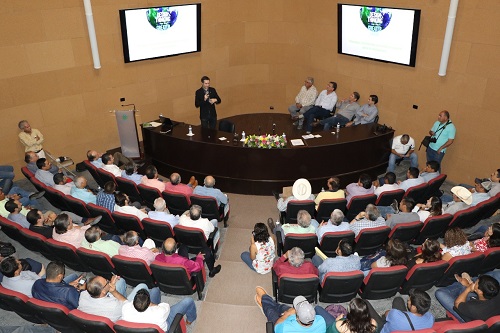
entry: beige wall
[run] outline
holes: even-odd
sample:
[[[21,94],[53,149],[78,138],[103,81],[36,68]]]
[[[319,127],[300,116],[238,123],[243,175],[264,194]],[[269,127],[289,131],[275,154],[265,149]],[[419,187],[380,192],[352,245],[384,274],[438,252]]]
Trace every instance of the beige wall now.
[[[494,15],[500,8],[499,0],[468,0],[460,2],[447,76],[442,78],[437,75],[449,4],[448,0],[432,0],[370,1],[377,5],[422,8],[422,16],[416,67],[411,68],[338,55],[336,31],[336,1],[276,0],[202,0],[202,53],[127,64],[123,64],[118,9],[182,3],[181,1],[111,0],[93,0],[92,4],[102,66],[100,70],[93,69],[82,0],[5,0],[0,7],[0,139],[3,143],[1,164],[21,165],[24,151],[17,139],[17,121],[27,119],[45,135],[45,147],[57,154],[67,154],[80,161],[89,147],[102,151],[119,145],[113,114],[108,111],[120,108],[119,97],[125,97],[127,103],[135,103],[140,111],[138,123],[155,118],[161,112],[169,114],[175,119],[198,124],[198,114],[194,106],[194,91],[200,86],[199,77],[209,75],[224,101],[218,108],[219,118],[235,114],[266,112],[272,104],[276,112],[285,112],[306,76],[315,76],[317,89],[323,89],[327,81],[334,80],[339,84],[338,93],[341,98],[355,89],[361,93],[363,102],[372,93],[379,95],[380,121],[394,127],[398,133],[408,132],[419,142],[431,126],[440,110],[448,109],[457,128],[457,138],[444,160],[444,170],[454,182],[470,182],[476,176],[485,176],[500,166],[497,150],[500,142],[496,124],[499,118],[496,96],[500,88],[500,22]],[[412,110],[413,104],[419,104],[419,110]],[[420,151],[419,158],[424,162],[424,153]]]

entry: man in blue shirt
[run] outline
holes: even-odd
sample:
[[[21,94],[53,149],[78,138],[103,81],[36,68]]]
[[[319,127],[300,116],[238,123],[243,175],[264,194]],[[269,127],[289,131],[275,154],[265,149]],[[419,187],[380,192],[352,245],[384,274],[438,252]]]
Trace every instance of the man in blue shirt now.
[[[450,118],[449,112],[443,109],[438,116],[438,120],[434,124],[429,133],[432,137],[431,140],[436,138],[436,141],[430,143],[426,151],[427,161],[436,161],[441,164],[445,154],[448,147],[453,144],[456,132],[456,128],[449,118]]]
[[[363,124],[374,123],[375,119],[378,114],[378,109],[376,105],[378,102],[378,95],[370,95],[368,99],[368,103],[362,106],[356,111],[356,115],[354,121],[351,121],[346,124],[346,127]]]
[[[215,198],[220,209],[222,204],[224,211],[224,216],[227,216],[229,209],[229,204],[227,195],[223,194],[220,190],[214,187],[215,183],[214,177],[209,175],[205,177],[204,182],[204,186],[196,186],[193,191],[193,194],[203,196],[209,196]]]

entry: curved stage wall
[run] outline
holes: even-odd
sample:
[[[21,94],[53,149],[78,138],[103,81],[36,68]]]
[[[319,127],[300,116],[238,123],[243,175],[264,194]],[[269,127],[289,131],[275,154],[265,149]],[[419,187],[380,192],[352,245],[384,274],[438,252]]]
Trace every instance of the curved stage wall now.
[[[180,123],[168,134],[160,134],[160,128],[142,128],[145,152],[162,175],[167,176],[174,171],[180,173],[185,183],[192,174],[201,182],[206,175],[213,175],[216,180],[216,187],[225,192],[260,195],[271,195],[273,191],[281,192],[282,187],[292,185],[297,178],[307,178],[311,183],[315,194],[325,185],[328,177],[336,175],[340,177],[343,188],[349,183],[357,180],[360,173],[365,172],[373,177],[385,172],[390,151],[390,143],[394,134],[393,129],[383,134],[375,134],[376,124],[362,125],[341,129],[339,135],[329,132],[322,132],[318,127],[313,134],[319,134],[323,137],[304,140],[305,145],[292,147],[290,143],[284,149],[263,149],[243,147],[243,142],[233,141],[233,135],[229,133],[192,126],[195,135],[191,137],[187,136],[189,124]],[[276,134],[286,133],[287,140],[302,138],[306,131],[294,129],[289,114],[263,113],[265,114],[247,114],[224,118],[235,123],[237,134],[245,131],[247,135],[272,133],[272,125],[276,123]],[[218,139],[226,136],[224,142]]]

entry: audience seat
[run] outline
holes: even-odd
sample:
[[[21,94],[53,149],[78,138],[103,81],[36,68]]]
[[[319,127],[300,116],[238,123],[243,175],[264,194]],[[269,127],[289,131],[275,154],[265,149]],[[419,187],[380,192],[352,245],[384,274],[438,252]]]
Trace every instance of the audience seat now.
[[[481,207],[478,220],[481,220],[489,218],[499,209],[500,209],[500,194],[497,195],[485,201],[480,203],[479,206]]]
[[[112,279],[113,274],[117,275],[117,272],[112,262],[110,257],[105,253],[84,248],[81,247],[76,250],[77,255],[83,263],[87,265],[94,275],[98,276],[102,276],[107,279]]]
[[[59,209],[65,211],[71,211],[71,210],[66,204],[65,197],[64,199],[65,194],[51,187],[46,187],[44,196],[50,203],[50,204]]]
[[[457,323],[453,321],[448,321],[441,325],[436,329],[437,333],[483,333],[487,332],[488,326],[484,321],[480,320],[475,320],[470,322],[464,323]]]
[[[131,202],[141,202],[143,201],[136,183],[135,182],[125,178],[121,177],[115,177],[115,181],[117,185],[119,190],[124,193],[127,194]]]
[[[441,260],[440,261],[418,264],[414,265],[407,273],[404,281],[401,286],[400,293],[403,294],[408,294],[409,290],[413,288],[418,288],[425,291],[429,289],[435,285],[440,279],[449,266],[448,262]]]
[[[307,233],[303,234],[289,233],[285,236],[284,244],[281,244],[281,233],[279,232],[277,233],[278,249],[278,255],[281,256],[281,254],[286,252],[294,247],[298,247],[303,250],[306,258],[312,258],[315,253],[315,248],[318,244],[317,241],[317,237],[315,233]]]
[[[359,290],[359,294],[362,298],[374,300],[392,297],[398,292],[403,282],[408,271],[407,267],[402,265],[397,265],[397,266],[378,268],[372,268],[364,279],[361,287]]]
[[[212,197],[206,196],[194,195],[190,195],[190,201],[192,205],[194,204],[199,205],[202,209],[202,217],[211,220],[215,219],[220,222],[220,221],[224,221],[224,227],[227,227],[227,222],[229,218],[229,211],[224,217],[224,212],[218,204],[216,199]]]
[[[330,272],[326,274],[324,280],[319,282],[321,283],[319,288],[320,302],[329,303],[340,303],[347,302],[356,297],[356,295],[363,282],[364,276],[363,272],[359,270],[346,272]]]
[[[79,329],[86,333],[115,333],[114,328],[113,330],[114,323],[105,317],[89,314],[76,309],[69,312],[68,316],[75,324]]]
[[[210,248],[215,258],[218,248],[219,242],[213,239],[219,228],[217,228],[211,233],[209,239],[206,239],[203,231],[200,229],[177,225],[174,228],[174,232],[176,236],[177,241],[182,244],[188,247],[189,253],[193,254],[197,254],[203,251],[206,245],[209,249]]]
[[[488,328],[486,332],[489,333],[496,333],[500,332],[500,315],[498,315],[492,317],[485,321],[488,327]]]
[[[30,322],[37,323],[39,324],[44,322],[35,315],[32,310],[27,304],[29,297],[21,293],[5,288],[0,285],[0,302],[5,306],[5,310],[13,311],[21,317]]]
[[[82,217],[87,218],[91,217],[91,216],[88,210],[84,201],[74,197],[70,195],[65,195],[64,197],[65,203],[69,210],[70,211]]]
[[[485,251],[484,254],[484,258],[481,264],[481,266],[478,273],[483,274],[492,271],[500,267],[500,247],[493,247],[495,248],[490,248]]]
[[[101,178],[98,172],[97,171],[98,168],[93,165],[89,160],[85,160],[83,161],[86,168],[100,187],[104,187],[104,183],[105,183]]]
[[[103,207],[97,205],[92,203],[88,203],[87,208],[92,218],[99,216],[101,216],[101,219],[98,225],[100,229],[108,233],[115,234],[119,234],[123,233],[123,230],[120,230],[116,225],[111,213],[107,208]]]
[[[382,226],[383,227],[369,228],[361,230],[355,240],[355,244],[354,248],[357,253],[361,256],[372,254],[382,247],[385,243],[391,231],[391,228]]]
[[[479,219],[480,208],[475,206],[456,212],[454,215],[452,220],[449,225],[449,228],[456,227],[464,229],[470,228],[474,226],[479,222],[478,217]]]
[[[34,298],[30,298],[27,302],[27,304],[30,308],[34,314],[44,322],[48,324],[57,330],[62,333],[85,333],[84,331],[80,330],[76,324],[68,317],[69,312],[68,308],[60,304],[48,302],[40,300]]]
[[[416,244],[422,244],[427,238],[432,239],[437,239],[443,236],[450,223],[454,216],[450,214],[443,214],[445,215],[433,216],[429,217],[425,220],[419,235],[414,242]]]
[[[72,245],[51,239],[47,239],[46,243],[51,252],[57,259],[61,261],[67,266],[76,271],[81,272],[90,272],[90,268],[80,259],[76,252],[76,248]]]
[[[273,281],[273,295],[275,298],[276,302],[280,302],[290,304],[292,304],[295,297],[301,295],[305,297],[310,303],[317,303],[317,295],[319,283],[319,279],[317,275],[311,274],[283,274],[278,278],[272,269]]]
[[[29,180],[34,177],[36,176],[25,166],[23,166],[22,168],[21,166],[21,171],[25,177]]]
[[[138,184],[137,187],[141,196],[144,201],[144,202],[150,209],[154,209],[154,201],[159,197],[161,197],[161,192],[156,188],[148,186],[142,184]]]
[[[153,276],[150,268],[144,260],[135,258],[128,257],[120,255],[114,255],[111,259],[114,266],[119,275],[124,278],[127,284],[135,287],[136,286],[141,283],[144,283],[150,288],[156,287],[156,283]]]
[[[184,266],[155,261],[150,266],[151,270],[160,290],[168,294],[181,295],[191,295],[196,292],[199,300],[202,300],[202,293],[205,285],[206,277],[205,268],[203,267],[202,271],[189,274]]]
[[[436,333],[436,332],[433,328],[429,328],[427,329],[423,329],[411,331],[413,333]],[[407,333],[410,331],[393,331],[390,333]]]
[[[346,217],[348,221],[350,221],[355,218],[357,214],[365,210],[367,205],[370,204],[375,204],[377,197],[375,194],[368,194],[364,195],[354,196],[351,200],[347,207],[347,215]]]
[[[40,192],[41,191],[45,191],[47,187],[47,186],[40,181],[35,177],[33,177],[29,179],[36,189],[36,190]]]
[[[478,252],[474,252],[467,255],[453,257],[449,262],[449,266],[441,278],[436,284],[437,287],[444,287],[456,282],[454,275],[455,274],[461,275],[463,272],[467,272],[471,277],[477,276],[484,258],[483,254]]]
[[[418,236],[423,225],[423,223],[419,221],[415,221],[413,222],[409,222],[397,224],[397,225],[393,227],[388,237],[390,239],[397,239],[402,242],[409,243],[413,242]]]
[[[101,168],[97,168],[96,170],[104,184],[105,184],[110,181],[114,182],[117,187],[118,187],[115,177],[112,173]]]
[[[141,221],[146,237],[152,239],[155,243],[157,247],[160,247],[167,238],[175,238],[174,232],[170,225],[166,222],[152,219],[149,218],[145,218]]]
[[[403,197],[405,193],[406,192],[402,189],[397,189],[395,190],[382,192],[378,197],[375,203],[376,206],[390,206],[393,202],[395,199],[399,203]]]
[[[20,231],[23,227],[16,223],[5,218],[1,216],[0,217],[0,229],[10,238],[17,241],[19,239],[19,235]]]
[[[182,333],[186,333],[186,325],[182,315],[178,313],[174,318],[172,324],[166,332],[163,331],[159,326],[152,324],[145,324],[135,323],[129,322],[122,320],[117,321],[114,325],[114,329],[116,333]]]
[[[141,221],[137,216],[129,214],[117,212],[116,211],[111,214],[115,223],[115,224],[118,229],[122,229],[126,231],[130,231],[132,230],[137,232],[142,239],[146,239],[146,235],[144,231],[144,228]]]
[[[340,241],[345,238],[351,245],[355,245],[354,244],[355,235],[353,231],[342,231],[338,232],[328,232],[324,234],[321,241],[319,245],[320,250],[329,257],[336,257],[336,250]]]
[[[312,218],[315,216],[315,204],[313,200],[292,200],[288,202],[287,207],[285,212],[281,212],[280,219],[282,224],[288,223],[289,224],[297,224],[297,214],[300,210],[304,210],[308,211]]]
[[[330,218],[331,214],[335,209],[339,209],[345,214],[347,210],[347,200],[343,198],[339,199],[324,199],[320,201],[317,211],[315,215],[317,221],[320,223],[323,221],[327,222]]]
[[[426,201],[425,194],[427,193],[428,189],[428,183],[424,183],[419,185],[413,186],[407,189],[403,198],[410,197],[414,199],[416,203],[425,203]]]
[[[446,174],[441,174],[427,182],[428,186],[426,193],[423,195],[426,200],[434,196],[439,197],[443,196],[442,195],[440,188],[446,180],[447,176]]]
[[[50,260],[55,260],[56,258],[55,254],[51,250],[47,244],[47,239],[42,235],[25,228],[20,230],[20,238],[26,238],[27,243],[25,247],[33,252],[37,252],[41,254],[46,258]]]
[[[162,196],[164,199],[168,208],[169,212],[174,215],[182,215],[185,211],[189,210],[191,204],[189,197],[183,194],[167,191],[163,191]]]

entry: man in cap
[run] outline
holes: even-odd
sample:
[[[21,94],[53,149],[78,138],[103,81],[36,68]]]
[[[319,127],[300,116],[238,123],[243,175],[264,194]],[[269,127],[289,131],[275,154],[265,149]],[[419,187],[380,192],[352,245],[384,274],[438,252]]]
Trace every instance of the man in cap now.
[[[459,211],[469,208],[472,202],[472,196],[471,192],[462,186],[456,186],[451,189],[453,196],[453,201],[444,206],[443,207],[443,213],[454,214]]]
[[[486,179],[482,179],[476,178],[475,180],[475,184],[474,189],[471,189],[472,197],[472,201],[471,206],[475,206],[481,202],[485,201],[491,198],[490,194],[489,193],[492,187],[492,183],[490,180]]]
[[[277,207],[280,212],[286,212],[288,202],[292,200],[299,200],[297,201],[306,200],[314,200],[315,196],[312,193],[311,186],[308,180],[303,178],[300,178],[295,181],[292,188],[292,193],[293,195],[286,198],[279,198],[277,203]]]
[[[307,300],[304,296],[298,296],[294,299],[292,308],[284,304],[276,303],[261,286],[256,288],[255,302],[262,310],[268,321],[273,322],[274,324],[274,333],[299,332],[311,332],[318,333],[326,331],[326,323],[322,316],[316,314],[315,309]]]

